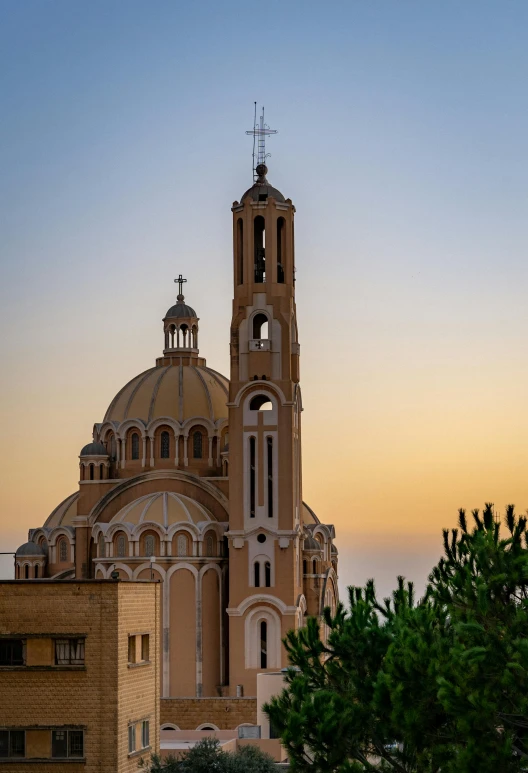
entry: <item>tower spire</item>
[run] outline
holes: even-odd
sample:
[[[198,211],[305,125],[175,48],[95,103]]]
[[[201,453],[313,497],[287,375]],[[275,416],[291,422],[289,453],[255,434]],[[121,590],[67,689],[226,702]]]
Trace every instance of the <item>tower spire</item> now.
[[[272,129],[265,123],[264,114],[264,106],[262,106],[262,111],[257,124],[257,104],[255,100],[254,107],[254,122],[252,130],[246,131],[246,135],[253,135],[253,152],[252,156],[253,170],[253,177],[254,181],[259,176],[257,170],[258,166],[265,166],[266,160],[271,154],[266,152],[265,143],[267,136],[273,135],[279,132]]]

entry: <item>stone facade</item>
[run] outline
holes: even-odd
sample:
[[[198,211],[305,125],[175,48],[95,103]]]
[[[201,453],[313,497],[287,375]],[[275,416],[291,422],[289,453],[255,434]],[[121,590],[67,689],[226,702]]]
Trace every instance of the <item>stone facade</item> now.
[[[257,698],[226,698],[199,698],[161,699],[161,721],[162,727],[173,725],[180,729],[195,729],[203,725],[209,725],[220,730],[227,730],[236,729],[239,725],[246,724],[255,725],[257,720]]]
[[[0,665],[0,731],[25,731],[25,757],[0,758],[0,769],[7,773],[81,771],[97,773],[131,773],[136,772],[139,753],[128,754],[129,725],[148,720],[150,729],[149,748],[142,752],[148,758],[151,749],[159,750],[159,682],[157,678],[160,658],[160,587],[158,583],[146,581],[124,582],[110,580],[45,581],[0,582],[0,650],[3,664],[9,657],[8,645],[14,640],[23,641],[23,665]],[[82,757],[52,758],[53,732],[83,731]],[[128,663],[130,634],[148,637],[148,660],[133,665]],[[84,641],[84,650],[75,650],[75,664],[57,664],[58,654],[69,656],[58,648],[62,642]]]

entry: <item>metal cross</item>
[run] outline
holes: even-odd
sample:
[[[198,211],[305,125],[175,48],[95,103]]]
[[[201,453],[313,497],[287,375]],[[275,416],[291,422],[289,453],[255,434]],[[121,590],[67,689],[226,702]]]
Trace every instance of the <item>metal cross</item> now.
[[[181,273],[180,274],[177,279],[174,279],[174,282],[179,284],[179,294],[182,295],[183,284],[187,282],[187,279],[184,279]]]

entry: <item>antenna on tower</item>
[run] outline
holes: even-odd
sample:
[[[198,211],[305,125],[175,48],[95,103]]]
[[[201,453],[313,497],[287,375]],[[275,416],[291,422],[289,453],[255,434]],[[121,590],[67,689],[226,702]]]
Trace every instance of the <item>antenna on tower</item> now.
[[[253,135],[253,152],[252,156],[253,170],[252,169],[254,182],[257,176],[256,171],[257,166],[262,164],[265,165],[266,159],[272,154],[266,153],[265,144],[266,136],[277,134],[277,130],[273,130],[265,123],[264,116],[264,105],[262,108],[262,112],[259,119],[259,123],[257,123],[257,104],[255,100],[254,107],[254,118],[253,129],[245,132],[248,135]]]

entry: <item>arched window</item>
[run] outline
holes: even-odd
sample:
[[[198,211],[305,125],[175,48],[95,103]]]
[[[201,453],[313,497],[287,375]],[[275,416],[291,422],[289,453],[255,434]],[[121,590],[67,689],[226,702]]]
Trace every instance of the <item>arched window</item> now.
[[[273,441],[272,437],[267,437],[267,475],[268,517],[273,517]]]
[[[265,565],[265,587],[271,587],[271,566],[270,562],[266,562]]]
[[[257,313],[253,318],[253,339],[268,339],[269,335],[269,328],[268,317],[262,313]]]
[[[94,466],[95,465],[91,464],[89,466],[89,476],[91,481],[95,480],[94,479]]]
[[[187,556],[187,538],[185,534],[180,534],[177,539],[177,555],[180,557]]]
[[[131,456],[132,460],[139,460],[139,437],[138,433],[133,433],[131,441]]]
[[[280,217],[277,221],[277,283],[284,283],[285,279],[285,255],[286,257],[285,240],[286,230],[284,218]]]
[[[237,223],[237,284],[242,284],[244,280],[244,245],[243,241],[244,237],[243,230],[243,222],[242,218],[238,218]]]
[[[126,543],[125,536],[123,535],[119,535],[117,541],[117,556],[120,557],[125,557],[126,555]]]
[[[25,575],[25,579],[29,579],[29,565],[26,564],[24,569]]]
[[[308,570],[307,569],[307,563],[306,559],[304,560],[303,561],[303,574],[307,574]]]
[[[106,553],[104,535],[100,533],[98,540],[98,555],[103,558],[106,557]]]
[[[155,551],[155,540],[153,535],[147,535],[145,539],[145,555],[148,557],[153,556]]]
[[[168,431],[163,431],[161,434],[161,458],[167,459],[170,458],[170,437]]]
[[[260,621],[260,667],[266,670],[267,666],[267,625],[266,621]]]
[[[100,464],[99,472],[100,480],[103,480],[104,478],[104,465],[102,464]]]
[[[193,435],[193,458],[198,459],[202,459],[203,447],[203,437],[201,431],[196,431]]]
[[[250,461],[250,517],[255,517],[256,482],[256,442],[254,437],[250,437],[249,441]]]
[[[61,562],[65,562],[68,560],[67,553],[67,543],[65,539],[61,539],[59,542],[59,561]]]
[[[272,410],[273,407],[270,398],[266,395],[257,395],[251,399],[250,404],[250,410],[254,411],[265,410]]]
[[[263,217],[259,215],[254,220],[254,279],[255,283],[262,283],[266,281],[265,239],[265,221]]]
[[[208,535],[206,539],[206,555],[210,557],[214,556],[213,555],[214,543],[213,537],[212,535]]]
[[[317,560],[315,559],[313,559],[313,574],[317,574]]]
[[[260,587],[260,565],[259,561],[255,561],[254,566],[254,586],[256,587]]]
[[[34,577],[38,579],[39,575],[39,566],[37,565],[35,565],[34,570]]]

